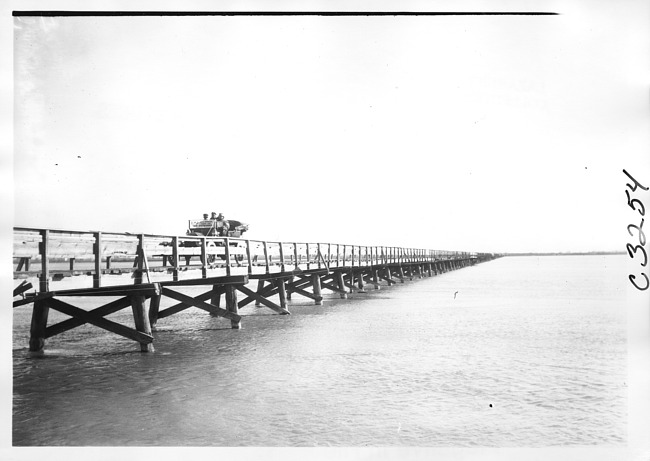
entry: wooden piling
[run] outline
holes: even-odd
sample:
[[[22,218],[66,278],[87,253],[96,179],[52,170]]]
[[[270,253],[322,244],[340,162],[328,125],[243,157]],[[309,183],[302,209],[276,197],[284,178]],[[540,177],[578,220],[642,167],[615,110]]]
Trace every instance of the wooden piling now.
[[[237,291],[235,285],[226,285],[225,289],[226,299],[226,307],[227,311],[233,314],[238,315]],[[241,329],[241,318],[237,319],[231,319],[231,329]]]
[[[365,287],[363,275],[363,269],[360,269],[358,272],[358,278],[357,282],[360,294],[361,293],[366,293],[365,288],[364,290]]]
[[[49,313],[49,306],[48,299],[42,299],[34,303],[30,330],[29,351],[32,352],[41,352],[44,347],[46,335],[47,322]]]
[[[150,300],[149,311],[148,316],[149,314],[149,320],[152,330],[155,329],[155,326],[158,320],[158,315],[160,307],[160,303],[162,296],[159,288],[158,290],[158,294],[152,296]]]
[[[264,285],[265,281],[263,279],[259,279],[258,281],[257,288],[257,294],[261,294],[262,293],[264,289]],[[255,306],[257,307],[261,306],[261,302],[258,300],[255,301]]]
[[[320,277],[318,274],[312,274],[312,283],[313,293],[316,297],[315,301],[315,305],[321,305],[323,304],[322,299],[322,293]]]
[[[384,278],[388,283],[389,286],[392,286],[394,283],[392,277],[392,275],[391,270],[389,265],[386,265],[384,270],[385,274]]]
[[[279,278],[274,281],[278,290],[278,294],[281,308],[287,310],[287,299],[286,290],[285,279],[281,278]]]
[[[378,271],[376,268],[373,268],[372,271],[373,284],[374,284],[376,290],[379,290],[380,288],[379,278]]]
[[[152,336],[152,331],[149,316],[149,310],[147,306],[145,296],[137,295],[130,296],[136,331]],[[144,343],[140,343],[141,352],[154,352],[154,348],[153,343]]]
[[[344,281],[343,274],[341,271],[336,271],[336,272],[335,276],[338,287],[340,291],[340,298],[343,299],[347,299],[347,292]]]
[[[290,289],[290,285],[294,282],[295,276],[294,278],[293,276],[289,278],[286,288],[286,294],[287,300],[289,300],[290,301],[292,297],[292,290]]]
[[[213,285],[213,292],[210,299],[210,303],[216,307],[220,307],[221,296],[221,292],[217,290],[221,289],[220,288],[220,285]],[[220,317],[215,313],[210,313],[211,316],[216,317]]]

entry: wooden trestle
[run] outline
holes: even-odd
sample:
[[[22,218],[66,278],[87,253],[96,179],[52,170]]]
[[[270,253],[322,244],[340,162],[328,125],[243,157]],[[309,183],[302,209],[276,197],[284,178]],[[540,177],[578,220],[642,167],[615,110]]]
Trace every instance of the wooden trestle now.
[[[323,303],[323,289],[338,293],[344,299],[351,291],[364,292],[368,285],[376,289],[416,278],[429,277],[495,258],[494,254],[321,243],[284,243],[230,238],[66,231],[43,229],[14,228],[14,279],[38,278],[39,290],[31,292],[32,284],[25,279],[14,290],[14,307],[33,304],[29,351],[43,351],[46,339],[85,324],[90,324],[138,342],[142,352],[154,352],[154,330],[158,321],[193,307],[229,320],[233,329],[241,328],[239,309],[253,302],[283,315],[289,315],[288,302],[294,294],[312,299],[317,306]],[[85,310],[60,299],[73,297],[113,299],[90,310]],[[68,277],[81,281],[92,275],[92,287],[54,290],[56,283]],[[124,326],[105,317],[131,306],[135,327]],[[49,309],[68,315],[69,319],[48,326]],[[121,278],[106,276],[132,273],[134,284],[110,284]],[[206,287],[207,291],[191,296],[179,290],[192,286]],[[174,300],[175,304],[161,310],[162,297]],[[40,263],[39,270],[32,270],[32,260]],[[257,283],[255,291],[247,285],[255,279]],[[221,307],[222,294],[225,299],[225,308]],[[68,268],[52,269],[57,264]]]

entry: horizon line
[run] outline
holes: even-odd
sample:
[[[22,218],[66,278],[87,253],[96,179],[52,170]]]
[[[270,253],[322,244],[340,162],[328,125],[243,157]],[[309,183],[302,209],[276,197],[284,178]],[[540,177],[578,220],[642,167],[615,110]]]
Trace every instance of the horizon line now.
[[[136,11],[95,11],[85,10],[81,11],[63,10],[18,10],[11,13],[13,17],[23,16],[34,17],[47,17],[62,16],[66,17],[95,16],[105,17],[112,16],[556,16],[560,13],[539,11],[532,12],[514,11],[488,11],[454,12],[412,11]]]

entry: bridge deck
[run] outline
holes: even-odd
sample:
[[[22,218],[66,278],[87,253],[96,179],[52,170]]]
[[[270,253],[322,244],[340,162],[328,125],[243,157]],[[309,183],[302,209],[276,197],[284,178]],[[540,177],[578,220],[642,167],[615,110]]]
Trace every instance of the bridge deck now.
[[[364,291],[365,285],[372,285],[378,290],[383,281],[389,285],[418,277],[430,276],[494,258],[492,254],[380,246],[368,246],[322,243],[274,242],[236,238],[69,231],[45,229],[14,228],[14,279],[23,281],[14,288],[14,307],[33,304],[30,351],[42,351],[45,339],[84,324],[89,323],[138,342],[142,351],[153,351],[153,328],[158,320],[194,307],[230,320],[232,328],[239,329],[242,321],[237,309],[253,302],[281,314],[290,314],[287,303],[292,294],[300,294],[322,304],[322,289],[330,290],[345,298],[350,290]],[[59,299],[79,296],[116,299],[88,311]],[[135,329],[107,320],[106,316],[128,306],[132,306]],[[48,312],[50,308],[71,316],[68,320],[47,327]],[[207,292],[192,296],[177,290],[191,286],[207,286]],[[162,297],[174,300],[176,304],[160,310]],[[256,291],[247,286],[251,280],[257,280]],[[220,306],[222,294],[225,298],[225,309]],[[246,296],[241,300],[236,299],[238,292]],[[30,278],[39,289],[29,292],[33,287]]]

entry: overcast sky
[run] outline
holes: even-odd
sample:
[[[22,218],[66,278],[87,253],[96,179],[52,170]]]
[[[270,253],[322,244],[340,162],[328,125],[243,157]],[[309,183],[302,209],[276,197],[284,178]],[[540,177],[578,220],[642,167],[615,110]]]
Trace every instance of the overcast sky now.
[[[15,18],[14,226],[183,235],[189,221],[213,210],[250,224],[251,239],[345,243],[493,252],[623,250],[631,217],[625,206],[625,177],[620,170],[648,171],[647,69],[647,40],[639,40],[639,8],[624,10],[611,1],[552,3],[561,16],[437,17],[149,17]]]

